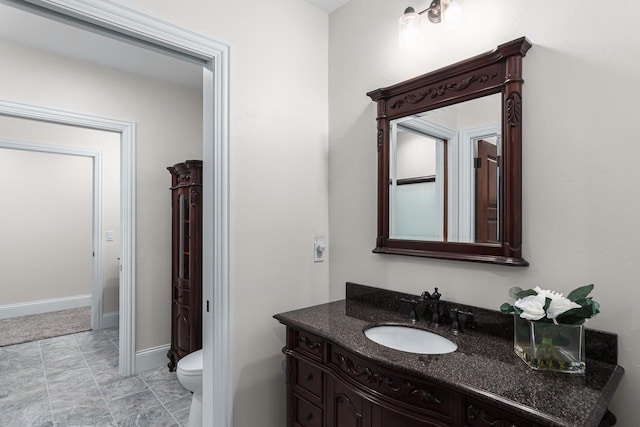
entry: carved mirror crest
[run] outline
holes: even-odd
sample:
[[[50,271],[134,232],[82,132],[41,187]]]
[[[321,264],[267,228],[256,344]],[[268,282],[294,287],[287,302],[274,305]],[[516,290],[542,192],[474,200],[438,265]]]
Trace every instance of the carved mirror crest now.
[[[522,182],[522,59],[532,44],[523,37],[499,46],[494,50],[393,86],[372,91],[367,94],[377,105],[378,187],[378,234],[373,252],[493,263],[525,267],[529,264],[522,256]]]

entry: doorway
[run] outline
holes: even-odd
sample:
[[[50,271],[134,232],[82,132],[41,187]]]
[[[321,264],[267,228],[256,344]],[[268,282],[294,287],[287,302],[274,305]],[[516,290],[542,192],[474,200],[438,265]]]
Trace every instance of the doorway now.
[[[68,143],[77,142],[72,129],[43,128],[42,123],[10,119],[15,136],[22,134],[25,126],[32,130],[37,127],[49,135],[57,134],[53,141],[49,138],[39,143],[0,139],[0,149],[3,153],[5,190],[3,196],[15,201],[20,208],[5,211],[4,235],[14,241],[7,244],[12,248],[3,259],[7,264],[6,272],[11,278],[11,271],[15,271],[14,286],[5,291],[14,290],[13,300],[20,303],[4,307],[3,317],[44,313],[90,305],[90,328],[95,330],[105,328],[113,316],[103,317],[103,303],[106,296],[108,310],[113,312],[115,298],[109,298],[103,277],[105,269],[113,275],[113,266],[105,265],[103,258],[105,252],[113,255],[118,253],[101,240],[103,218],[113,227],[118,228],[117,203],[119,188],[119,182],[108,182],[105,206],[103,195],[103,152],[82,147],[54,145],[56,137]],[[107,134],[93,135],[93,142],[102,145],[111,137]],[[109,166],[118,161],[117,153],[107,152]],[[13,176],[22,176],[19,186],[11,185]],[[91,131],[79,129],[80,134],[90,140]],[[76,322],[75,328],[82,328],[83,322]],[[55,325],[56,330],[65,330],[59,325]],[[41,330],[36,335],[47,334]]]
[[[225,44],[108,2],[85,3],[71,0],[2,0],[4,3],[69,23],[91,31],[96,31],[173,55],[202,65],[203,87],[203,196],[204,200],[203,237],[203,302],[210,309],[203,309],[204,386],[203,393],[204,406],[203,419],[206,425],[232,426],[233,388],[231,361],[230,301],[230,275],[229,196],[230,192],[229,129],[229,47]],[[123,254],[123,281],[129,281],[129,293],[135,277],[135,265],[132,261],[136,240],[126,237],[135,235],[122,224],[123,245],[129,252]],[[124,311],[121,292],[121,321],[134,322],[135,294],[128,295],[130,306]],[[135,207],[135,192],[122,196],[123,203],[129,208]],[[127,130],[121,127],[123,143],[135,133],[133,126]],[[123,157],[128,153],[128,162],[135,163],[135,151],[123,150]],[[133,166],[123,160],[123,170],[132,170]],[[47,120],[49,115],[45,112],[40,119]],[[127,345],[135,349],[133,338]],[[134,217],[129,226],[135,227]]]
[[[23,104],[7,101],[0,101],[0,115],[66,125],[113,132],[117,132],[120,136],[120,155],[121,159],[120,170],[120,241],[119,320],[121,333],[119,339],[119,370],[122,375],[132,375],[135,371],[135,298],[135,267],[134,263],[135,245],[135,163],[132,158],[135,151],[135,123],[120,121],[42,107]],[[97,267],[93,270],[100,274],[100,282],[102,274]],[[101,222],[99,218],[94,220]],[[100,238],[94,235],[94,239]],[[102,257],[99,253],[98,259]]]

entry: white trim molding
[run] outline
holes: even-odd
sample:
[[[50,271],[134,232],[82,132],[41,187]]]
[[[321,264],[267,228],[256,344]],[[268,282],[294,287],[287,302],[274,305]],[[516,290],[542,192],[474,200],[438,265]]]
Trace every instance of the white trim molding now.
[[[36,10],[31,11],[59,20],[65,18],[79,26],[109,33],[114,37],[125,38],[153,49],[161,49],[187,60],[203,64],[203,266],[203,414],[203,424],[216,427],[231,427],[233,423],[233,379],[231,326],[230,227],[230,133],[229,129],[230,71],[230,49],[228,45],[116,4],[101,0],[0,0],[29,10],[31,4]],[[126,225],[135,226],[132,221],[121,226],[131,238],[123,247],[122,260],[129,260],[135,249],[134,230],[127,230]],[[133,186],[123,198],[123,209],[135,209]],[[121,324],[130,324],[135,320],[126,318],[135,312],[120,304]],[[134,280],[128,274],[136,273],[133,267],[124,261],[122,280]],[[120,335],[121,348],[132,346],[134,334],[132,330],[127,343],[124,334]],[[133,147],[123,147],[122,153],[135,165]],[[135,307],[135,293],[129,293],[125,299]],[[208,302],[211,307],[210,312],[204,309]],[[123,160],[123,168],[130,165]],[[133,370],[128,364],[125,371]],[[133,287],[127,287],[126,291],[131,292]],[[121,302],[123,297],[121,281]],[[56,12],[47,14],[46,10]]]
[[[67,297],[32,301],[4,305],[0,305],[0,319],[4,319],[28,315],[39,314],[81,307],[90,307],[92,297],[90,294]]]
[[[48,122],[108,131],[119,132],[121,149],[120,182],[120,221],[121,225],[120,246],[120,297],[119,306],[120,320],[119,367],[121,375],[130,375],[134,373],[135,367],[135,222],[136,215],[135,206],[135,123],[43,107],[18,103],[4,100],[0,100],[0,115]],[[100,231],[98,231],[98,242],[100,239]]]
[[[101,239],[102,221],[102,190],[103,186],[102,165],[102,155],[101,151],[58,146],[46,144],[22,141],[0,140],[0,148],[55,154],[92,158],[92,178],[93,182],[92,197],[92,248],[93,252],[92,263],[92,281],[91,328],[95,330],[102,329],[102,308],[103,274],[102,245]]]
[[[102,329],[111,328],[115,328],[119,327],[119,312],[111,312],[107,313],[103,313],[102,318]]]
[[[163,366],[166,366],[168,362],[167,353],[170,348],[170,344],[164,345],[146,349],[136,352],[136,360],[135,364],[136,368],[135,374]]]

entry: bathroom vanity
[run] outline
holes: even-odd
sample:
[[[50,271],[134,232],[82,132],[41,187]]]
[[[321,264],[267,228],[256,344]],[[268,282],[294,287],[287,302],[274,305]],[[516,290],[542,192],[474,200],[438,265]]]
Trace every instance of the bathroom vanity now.
[[[412,324],[407,305],[401,301],[410,295],[347,283],[347,299],[273,316],[287,327],[285,353],[287,361],[287,425],[293,427],[352,427],[495,426],[598,426],[624,372],[616,363],[616,335],[591,331],[587,333],[587,375],[577,375],[532,371],[513,353],[512,318],[491,310],[459,305],[454,306],[475,312],[473,323],[462,322],[463,332],[455,336],[451,330],[450,319],[444,318],[442,327],[430,328],[429,315],[419,308],[419,322]],[[390,324],[410,326],[433,331],[455,343],[458,350],[447,354],[420,354],[404,352],[379,345],[368,339],[363,331],[373,326]],[[443,301],[444,313],[448,313],[451,304]]]

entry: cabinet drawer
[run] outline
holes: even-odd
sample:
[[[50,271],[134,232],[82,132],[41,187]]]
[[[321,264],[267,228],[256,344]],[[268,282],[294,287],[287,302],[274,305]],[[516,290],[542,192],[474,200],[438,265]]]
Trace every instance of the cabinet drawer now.
[[[323,427],[323,420],[322,418],[323,414],[321,409],[301,397],[294,395],[295,403],[294,408],[295,414],[294,418],[297,426],[304,427]]]
[[[310,393],[320,401],[322,401],[323,384],[323,374],[320,369],[308,363],[296,359],[295,384]]]
[[[502,410],[469,398],[463,398],[464,408],[463,420],[465,427],[485,427],[489,426],[506,427],[533,427],[537,425],[529,422]]]
[[[428,381],[405,376],[391,369],[381,367],[365,360],[337,346],[331,346],[330,363],[341,375],[361,384],[364,388],[385,396],[392,405],[398,405],[429,416],[437,415],[439,420],[449,422],[456,407],[457,397],[453,392],[447,389],[433,384]]]
[[[319,361],[322,361],[324,352],[324,340],[312,334],[302,331],[294,330],[293,342],[290,346],[293,350],[306,354]]]

